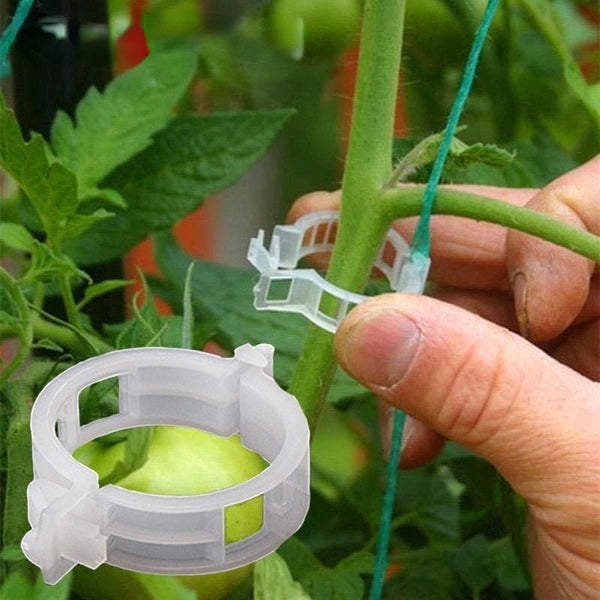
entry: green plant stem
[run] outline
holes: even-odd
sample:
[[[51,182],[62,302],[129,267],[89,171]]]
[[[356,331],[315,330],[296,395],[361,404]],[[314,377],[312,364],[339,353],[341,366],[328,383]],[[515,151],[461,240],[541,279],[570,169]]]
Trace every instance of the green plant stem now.
[[[471,193],[445,188],[438,188],[433,213],[466,217],[477,220],[495,223],[533,235],[564,247],[595,261],[600,261],[600,238],[590,233],[576,229],[535,211]],[[385,216],[385,221],[390,224],[392,219],[418,215],[421,210],[423,194],[423,186],[413,185],[406,185],[396,188],[385,190],[381,197],[381,209]]]
[[[402,42],[405,0],[367,0],[365,4],[354,106],[346,163],[342,186],[342,206],[336,243],[327,275],[329,281],[349,291],[361,291],[366,283],[372,264],[387,228],[387,224],[375,208],[381,188],[390,176],[395,109]],[[311,429],[315,427],[336,368],[331,334],[311,325],[289,390],[297,397],[308,419]],[[326,300],[321,308],[326,311],[336,308]]]
[[[15,323],[15,332],[14,337],[19,338],[19,348],[9,364],[5,365],[0,375],[0,382],[7,381],[10,376],[18,369],[28,356],[33,342],[34,334],[32,323],[27,317],[29,312],[26,300],[22,293],[18,288],[14,288],[12,299],[20,315],[20,320]],[[12,278],[4,269],[0,268],[0,282],[9,289],[12,283]]]
[[[0,382],[7,381],[10,376],[23,364],[29,354],[31,346],[31,338],[26,339],[25,336],[20,336],[15,332],[14,337],[19,337],[19,341],[20,341],[18,350],[9,364],[3,367],[2,373],[0,375]],[[2,337],[0,334],[0,340]]]
[[[23,534],[29,527],[27,516],[26,488],[33,477],[31,454],[31,436],[29,422],[30,406],[10,394],[6,394],[11,408],[10,422],[6,434],[6,487],[4,501],[2,533],[2,547],[19,546]],[[27,561],[15,561],[7,564],[9,572],[18,569],[30,574],[34,572],[35,567]]]
[[[77,328],[79,325],[79,316],[72,292],[69,280],[69,276],[61,274],[58,279],[68,322]]]
[[[62,347],[68,349],[77,356],[84,357],[90,356],[90,346],[79,336],[72,330],[66,327],[52,323],[44,319],[37,314],[33,314],[31,320],[34,338],[38,340],[46,338],[53,341]],[[17,331],[16,327],[4,323],[0,323],[0,339],[12,338],[17,336]],[[103,351],[111,350],[107,344],[103,344]],[[102,340],[94,340],[99,344]]]

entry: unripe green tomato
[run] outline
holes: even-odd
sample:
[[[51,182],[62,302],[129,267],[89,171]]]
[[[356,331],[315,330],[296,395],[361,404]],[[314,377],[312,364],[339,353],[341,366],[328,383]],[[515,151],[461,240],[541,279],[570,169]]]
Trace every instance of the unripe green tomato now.
[[[448,66],[463,66],[466,60],[473,40],[473,36],[469,28],[450,7],[448,2],[444,0],[407,0],[406,7],[404,38],[404,46],[408,55],[417,57],[429,65],[440,68]],[[466,6],[466,10],[472,13],[472,22],[478,25],[482,20],[487,4],[487,0],[470,0]],[[502,19],[499,9],[492,23],[490,36],[493,40],[502,34]]]
[[[406,7],[404,38],[404,46],[408,55],[418,57],[426,63],[441,67],[459,64],[466,56],[469,46],[469,41],[466,28],[458,19],[455,14],[443,0],[407,0]]]
[[[120,487],[146,493],[168,495],[190,495],[206,493],[241,483],[260,473],[267,465],[262,457],[243,447],[238,437],[224,438],[206,432],[184,427],[156,426],[154,431],[147,462],[139,469],[116,483]],[[94,571],[81,567],[76,569],[75,590],[85,600],[148,600],[150,596],[132,572],[104,565]],[[178,577],[184,585],[196,592],[198,600],[217,600],[226,596],[251,574],[252,565],[233,570],[209,575]],[[249,536],[262,526],[263,511],[262,497],[225,509],[225,529],[226,543],[231,543]],[[102,477],[110,473],[124,453],[124,441],[107,447],[98,441],[92,441],[76,451],[73,457],[95,470]],[[158,579],[166,576],[152,575]]]
[[[361,13],[361,0],[275,0],[269,7],[267,14],[267,33],[274,46],[296,58],[312,58],[332,56],[348,47],[358,36]]]
[[[197,0],[155,0],[143,16],[144,29],[149,40],[153,41],[197,34],[201,27],[201,17]]]

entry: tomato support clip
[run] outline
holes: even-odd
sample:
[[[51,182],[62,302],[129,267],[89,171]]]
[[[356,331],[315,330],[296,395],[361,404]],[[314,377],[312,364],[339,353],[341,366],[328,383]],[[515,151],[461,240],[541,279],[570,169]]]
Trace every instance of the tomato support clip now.
[[[139,572],[178,575],[203,574],[229,570],[255,561],[274,551],[301,526],[309,507],[309,431],[306,419],[295,398],[281,389],[272,377],[273,347],[267,344],[245,345],[236,349],[234,358],[224,358],[198,351],[166,348],[139,348],[112,352],[81,362],[56,377],[42,390],[33,406],[31,418],[34,477],[28,488],[28,516],[32,529],[24,536],[21,546],[28,559],[41,568],[45,583],[55,584],[78,563],[93,569],[104,563]],[[210,493],[188,496],[170,496],[146,494],[111,485],[100,487],[97,473],[73,459],[72,451],[100,436],[123,429],[152,425],[176,425],[193,427],[226,437],[239,433],[244,446],[257,453],[270,463],[260,474],[240,484]],[[79,394],[92,383],[118,376],[119,386],[119,413],[82,425],[79,416]],[[225,508],[259,497],[263,498],[263,522],[260,529],[244,539],[225,544]]]
[[[268,251],[264,245],[264,231],[260,230],[250,243],[247,258],[260,273],[260,279],[253,289],[255,298],[254,307],[259,310],[270,310],[300,313],[321,328],[334,333],[341,321],[354,306],[369,298],[366,296],[346,291],[328,282],[313,269],[295,269],[300,259],[311,254],[329,252],[333,249],[339,216],[338,211],[320,211],[303,216],[292,225],[277,225],[274,229]],[[417,253],[412,256],[408,245],[397,231],[390,229],[373,265],[386,276],[393,291],[419,294],[423,292],[430,264],[429,258]],[[322,308],[322,301],[328,296],[333,296],[335,309],[328,314]]]

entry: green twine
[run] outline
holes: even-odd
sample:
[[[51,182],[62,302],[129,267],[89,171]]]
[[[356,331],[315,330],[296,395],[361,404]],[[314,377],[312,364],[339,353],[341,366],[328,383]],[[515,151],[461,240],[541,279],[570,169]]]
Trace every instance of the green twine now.
[[[33,0],[20,0],[16,10],[12,19],[0,38],[0,69],[3,73],[6,69],[5,62],[9,51],[13,44],[17,35],[25,21],[33,4]]]
[[[441,178],[442,170],[448,154],[452,140],[462,112],[470,93],[475,74],[478,61],[499,0],[489,0],[481,23],[478,29],[466,64],[461,83],[449,115],[442,143],[436,157],[432,171],[428,180],[423,200],[423,207],[411,247],[412,254],[418,253],[425,257],[429,257],[430,247],[430,223],[433,206],[438,185]]]
[[[390,536],[396,485],[398,474],[398,466],[400,455],[402,432],[405,420],[405,413],[399,410],[393,410],[393,427],[389,458],[387,468],[387,479],[380,526],[376,551],[376,558],[373,579],[368,600],[378,600],[381,596],[383,588],[386,569],[387,569],[389,540]]]
[[[423,206],[411,248],[412,259],[427,258],[430,252],[430,223],[433,206],[443,167],[460,117],[469,95],[475,75],[477,64],[499,0],[489,0],[481,23],[478,29],[466,64],[461,83],[449,115],[443,139],[424,193]],[[368,600],[380,600],[388,561],[388,553],[399,460],[405,416],[402,411],[395,410],[391,445],[387,473],[387,479],[373,573],[373,580]]]

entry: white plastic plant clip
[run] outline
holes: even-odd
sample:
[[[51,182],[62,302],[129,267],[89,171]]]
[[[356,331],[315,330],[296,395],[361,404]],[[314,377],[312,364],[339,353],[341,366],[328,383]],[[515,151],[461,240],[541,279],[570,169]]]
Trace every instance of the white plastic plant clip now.
[[[115,351],[77,364],[56,377],[40,392],[31,414],[34,478],[28,488],[28,514],[32,529],[23,537],[22,548],[29,560],[40,567],[46,584],[55,584],[78,563],[94,569],[105,562],[126,569],[150,573],[187,575],[219,572],[251,563],[275,550],[302,525],[309,506],[309,431],[306,419],[295,398],[281,389],[271,377],[273,347],[264,343],[253,347],[247,344],[238,348],[233,358],[223,358],[197,351],[165,348],[145,348]],[[191,496],[167,496],[139,493],[112,485],[99,488],[97,474],[71,457],[74,449],[99,436],[126,428],[152,425],[180,425],[198,428],[226,437],[239,433],[244,446],[262,455],[270,464],[262,473],[238,485],[209,493]],[[79,419],[78,393],[91,384],[117,375],[119,382],[119,413],[81,426]],[[225,544],[225,508],[261,496],[264,502],[262,528],[245,539]]]
[[[264,230],[259,230],[257,237],[251,239],[247,258],[260,273],[259,282],[254,286],[255,308],[259,310],[270,310],[300,313],[317,325],[330,332],[335,332],[340,322],[353,307],[367,299],[364,295],[348,292],[328,282],[313,269],[295,269],[300,259],[313,253],[330,252],[333,248],[339,213],[335,211],[319,211],[307,215],[290,225],[277,225],[274,229],[269,249],[264,246]],[[397,231],[390,229],[373,265],[388,278],[392,291],[422,294],[425,285],[430,263],[429,258],[419,255],[412,258],[409,246]],[[328,296],[334,297],[335,314],[328,314],[321,309],[323,299]]]

